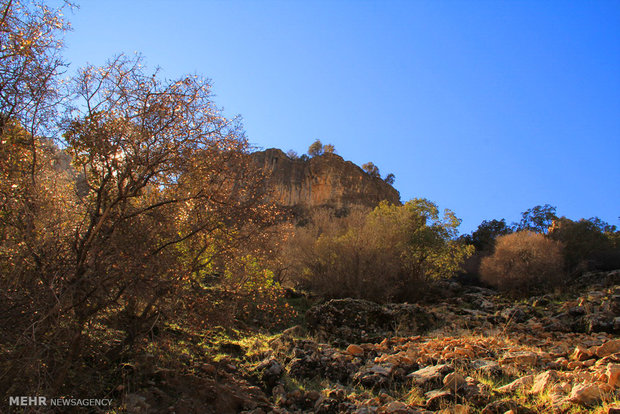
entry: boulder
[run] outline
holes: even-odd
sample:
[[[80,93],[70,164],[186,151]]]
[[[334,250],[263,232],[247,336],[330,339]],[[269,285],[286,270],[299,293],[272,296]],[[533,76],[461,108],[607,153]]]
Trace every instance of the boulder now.
[[[429,410],[435,411],[439,409],[441,405],[446,403],[451,402],[455,399],[454,398],[451,392],[446,390],[433,390],[425,393],[425,397],[427,401],[426,404],[426,408]]]
[[[349,355],[356,356],[363,356],[364,354],[364,349],[358,345],[352,344],[347,347],[346,351]]]
[[[453,372],[446,375],[443,380],[444,390],[448,390],[452,392],[455,392],[467,385],[467,381],[460,373]]]
[[[534,381],[534,375],[527,375],[516,380],[504,386],[497,388],[496,391],[500,393],[512,393],[517,391],[520,389],[527,388],[531,387]]]
[[[347,298],[349,299],[335,299],[313,307],[306,312],[306,320],[309,330],[317,334],[321,338],[346,347],[349,343],[374,342],[379,342],[387,336],[393,335],[397,328],[400,335],[406,334],[413,335],[425,332],[438,326],[439,320],[435,315],[421,306],[413,304],[393,304],[381,305],[367,300]]]
[[[620,339],[616,339],[604,343],[595,350],[596,355],[600,358],[603,358],[612,354],[620,352]]]
[[[601,401],[603,394],[601,390],[598,385],[594,384],[579,384],[574,386],[569,397],[569,401],[574,403],[586,406],[590,406],[595,404]]]
[[[412,379],[414,384],[423,388],[428,388],[442,383],[442,380],[445,375],[450,372],[454,369],[452,367],[446,364],[439,364],[441,365],[430,366],[420,369],[411,373],[406,376]]]
[[[523,367],[531,367],[535,365],[538,361],[538,356],[536,353],[528,351],[521,351],[517,352],[510,352],[505,354],[500,360],[500,364],[505,364],[515,365]]]
[[[533,385],[530,391],[530,394],[539,394],[543,392],[549,388],[553,383],[557,381],[559,377],[557,371],[550,370],[539,374],[535,377],[533,381]]]
[[[620,383],[620,364],[617,364],[611,363],[607,365],[606,373],[608,380],[608,384],[612,387],[617,387]]]

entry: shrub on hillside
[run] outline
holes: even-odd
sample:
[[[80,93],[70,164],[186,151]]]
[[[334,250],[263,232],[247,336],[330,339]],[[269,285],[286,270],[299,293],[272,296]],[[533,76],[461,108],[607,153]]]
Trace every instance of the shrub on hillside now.
[[[493,255],[483,258],[480,268],[482,280],[499,289],[516,293],[520,292],[524,293],[537,289],[558,286],[562,282],[563,266],[563,255],[561,243],[550,239],[541,234],[530,231],[521,231],[516,233],[501,236],[496,239],[495,251]]]
[[[339,298],[348,297],[369,299],[378,301],[415,299],[422,295],[422,284],[432,279],[452,276],[459,269],[460,265],[473,249],[455,240],[456,230],[460,222],[451,211],[446,210],[441,218],[437,206],[427,200],[415,199],[400,207],[383,203],[371,212],[355,211],[344,219],[327,219],[322,216],[314,220],[312,225],[300,230],[291,245],[296,247],[290,254],[294,259],[298,283],[326,297]]]
[[[602,270],[613,270],[620,267],[620,247],[617,242],[618,232],[615,227],[597,218],[585,219],[574,221],[562,216],[554,222],[549,234],[552,239],[562,242],[564,246],[564,257],[567,270],[572,274],[579,274],[587,271]]]

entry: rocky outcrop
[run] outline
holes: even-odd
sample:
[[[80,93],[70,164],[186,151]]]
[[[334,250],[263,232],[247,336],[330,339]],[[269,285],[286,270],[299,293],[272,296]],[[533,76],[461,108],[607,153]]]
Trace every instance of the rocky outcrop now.
[[[348,299],[335,299],[309,309],[306,314],[306,322],[310,331],[316,334],[319,338],[342,344],[348,342],[356,341],[371,342],[379,342],[387,336],[397,333],[416,334],[423,333],[438,326],[440,322],[440,318],[418,305],[405,303],[380,305],[366,300],[346,298]]]
[[[393,187],[380,178],[369,175],[356,165],[335,154],[330,153],[307,159],[292,159],[279,149],[266,149],[268,150],[253,153],[252,157],[255,162],[264,169],[269,176],[269,185],[274,201],[283,206],[309,208],[326,206],[338,209],[354,206],[374,207],[384,200],[394,204],[400,204],[400,195]]]

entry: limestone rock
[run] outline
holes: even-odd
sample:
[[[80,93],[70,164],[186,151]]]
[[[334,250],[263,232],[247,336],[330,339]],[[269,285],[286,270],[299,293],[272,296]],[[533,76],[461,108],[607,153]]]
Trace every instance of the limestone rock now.
[[[443,380],[444,388],[442,389],[448,390],[454,392],[464,387],[467,383],[465,379],[460,373],[453,372],[446,375]]]
[[[538,394],[543,392],[551,386],[554,382],[558,380],[559,377],[557,371],[550,370],[543,373],[539,374],[534,378],[534,382],[532,387],[530,391],[531,394]]]
[[[620,339],[616,339],[604,343],[596,349],[596,354],[599,358],[603,358],[612,354],[620,352]]]
[[[309,309],[306,314],[306,321],[310,330],[318,334],[320,338],[344,345],[352,343],[369,342],[377,342],[394,332],[396,326],[400,331],[412,334],[421,333],[438,326],[438,319],[436,315],[423,307],[415,304],[394,304],[380,305],[370,301],[359,299],[335,299]]]
[[[569,397],[569,401],[582,405],[589,406],[598,403],[602,398],[602,393],[598,385],[594,384],[579,384],[574,386]]]
[[[536,353],[528,351],[520,351],[518,352],[510,352],[504,355],[500,360],[500,364],[512,364],[524,367],[530,367],[535,365],[538,361],[538,356]]]
[[[406,414],[412,412],[408,405],[402,402],[398,401],[393,401],[381,407],[378,411],[379,413],[390,414]]]
[[[358,345],[352,344],[347,347],[346,352],[350,355],[356,356],[360,356],[364,355],[364,349]]]
[[[517,391],[520,389],[531,387],[534,381],[534,375],[526,375],[528,376],[521,377],[510,383],[495,390],[500,393],[512,393]]]
[[[410,373],[407,377],[411,378],[415,384],[422,387],[426,387],[441,383],[444,376],[449,372],[453,370],[452,367],[446,364],[439,364],[441,365],[429,366],[421,369]]]
[[[446,390],[433,390],[425,393],[425,398],[427,399],[426,406],[427,409],[435,411],[439,409],[442,404],[453,400],[454,398],[451,392]]]
[[[615,387],[619,385],[620,385],[620,364],[613,364],[611,363],[607,365],[606,373],[608,378],[608,383],[611,387]]]
[[[275,202],[283,206],[308,208],[324,206],[328,206],[339,209],[357,205],[374,207],[384,200],[394,204],[400,204],[400,196],[397,190],[380,178],[370,176],[355,164],[335,154],[326,154],[305,160],[301,159],[291,159],[282,151],[278,149],[269,149],[251,154],[251,159],[259,166],[265,170],[269,177],[268,184]]]

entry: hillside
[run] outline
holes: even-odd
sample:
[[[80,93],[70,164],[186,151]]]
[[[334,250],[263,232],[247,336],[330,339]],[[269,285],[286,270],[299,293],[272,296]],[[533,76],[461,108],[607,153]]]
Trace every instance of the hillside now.
[[[258,335],[250,337],[233,333],[207,343],[210,352],[203,352],[205,344],[200,336],[184,338],[188,347],[194,350],[191,359],[175,364],[174,370],[157,367],[162,361],[153,360],[133,376],[150,383],[134,383],[135,391],[125,396],[125,405],[129,412],[235,413],[442,413],[522,414],[545,413],[618,413],[620,367],[620,284],[620,272],[587,274],[578,281],[580,288],[571,294],[548,294],[519,301],[510,300],[494,290],[446,282],[443,290],[427,304],[380,304],[358,299],[332,300],[309,308],[303,323],[272,336]]]

